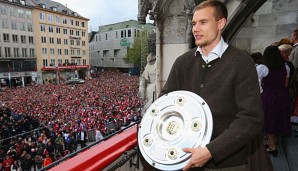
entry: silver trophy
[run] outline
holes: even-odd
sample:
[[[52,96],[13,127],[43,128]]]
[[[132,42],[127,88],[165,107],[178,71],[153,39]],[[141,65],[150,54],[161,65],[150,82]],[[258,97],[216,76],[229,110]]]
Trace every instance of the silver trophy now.
[[[146,161],[155,168],[162,170],[180,170],[185,166],[191,157],[191,153],[186,153],[181,149],[186,148],[203,147],[210,142],[213,128],[213,124],[212,115],[208,105],[201,97],[194,93],[187,91],[174,91],[159,98],[148,108],[143,117],[140,124],[140,128],[138,134],[138,143],[140,151]]]

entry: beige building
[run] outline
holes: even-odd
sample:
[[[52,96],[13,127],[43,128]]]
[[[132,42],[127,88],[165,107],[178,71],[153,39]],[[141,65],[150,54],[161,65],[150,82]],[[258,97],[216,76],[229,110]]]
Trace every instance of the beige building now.
[[[73,77],[78,77],[82,78],[89,77],[89,58],[88,35],[88,19],[81,16],[77,13],[59,3],[48,0],[33,0],[36,6],[33,12],[33,15],[35,19],[34,30],[36,41],[37,67],[37,82],[39,83],[58,82],[56,83],[62,82]]]

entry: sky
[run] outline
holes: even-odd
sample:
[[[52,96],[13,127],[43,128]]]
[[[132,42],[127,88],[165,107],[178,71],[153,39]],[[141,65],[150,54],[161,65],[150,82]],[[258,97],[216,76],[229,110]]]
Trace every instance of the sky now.
[[[51,0],[61,3],[61,4],[66,6],[73,11],[77,12],[80,15],[84,17],[89,19],[88,25],[89,27],[89,32],[92,31],[96,31],[98,30],[98,26],[103,25],[111,24],[124,21],[131,20],[137,20],[138,10],[138,0]]]

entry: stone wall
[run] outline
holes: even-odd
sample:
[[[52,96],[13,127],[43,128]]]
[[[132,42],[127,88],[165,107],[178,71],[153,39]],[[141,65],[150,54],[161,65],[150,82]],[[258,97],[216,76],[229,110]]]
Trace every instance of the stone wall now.
[[[298,29],[298,0],[268,0],[251,18],[246,24],[239,32],[233,41],[232,44],[240,48],[249,52],[263,52],[263,50],[273,42],[278,41],[282,38],[290,38],[291,33],[294,29]]]

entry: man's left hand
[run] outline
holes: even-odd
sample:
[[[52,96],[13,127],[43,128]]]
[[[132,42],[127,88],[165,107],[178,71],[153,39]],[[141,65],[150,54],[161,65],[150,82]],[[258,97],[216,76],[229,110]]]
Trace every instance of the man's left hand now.
[[[203,167],[212,157],[212,156],[209,150],[205,147],[200,147],[196,148],[184,148],[183,151],[187,153],[192,153],[190,160],[183,169],[183,171],[186,171],[191,168],[198,167]]]

